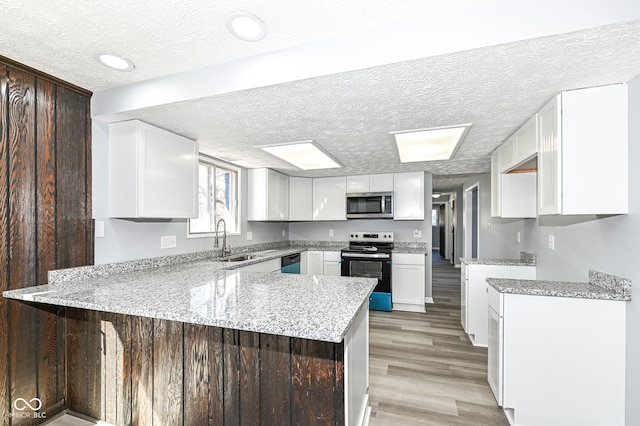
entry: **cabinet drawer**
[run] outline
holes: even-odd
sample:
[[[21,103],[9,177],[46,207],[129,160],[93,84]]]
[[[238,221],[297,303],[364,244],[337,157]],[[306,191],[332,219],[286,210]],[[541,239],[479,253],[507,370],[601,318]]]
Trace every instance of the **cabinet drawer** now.
[[[392,253],[392,259],[393,263],[409,265],[425,265],[425,254],[395,253]]]
[[[488,301],[489,307],[495,311],[499,316],[503,317],[504,295],[490,285],[488,287]]]

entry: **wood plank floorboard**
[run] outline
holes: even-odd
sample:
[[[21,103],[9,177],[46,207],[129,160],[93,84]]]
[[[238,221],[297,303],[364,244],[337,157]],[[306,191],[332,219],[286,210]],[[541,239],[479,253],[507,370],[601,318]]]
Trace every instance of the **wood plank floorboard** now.
[[[433,258],[433,292],[434,304],[427,306],[427,314],[400,312],[385,312],[371,311],[370,322],[370,402],[372,409],[370,426],[402,425],[465,426],[507,426],[508,422],[501,408],[497,405],[486,380],[487,368],[487,348],[473,347],[460,325],[460,271],[436,254]]]

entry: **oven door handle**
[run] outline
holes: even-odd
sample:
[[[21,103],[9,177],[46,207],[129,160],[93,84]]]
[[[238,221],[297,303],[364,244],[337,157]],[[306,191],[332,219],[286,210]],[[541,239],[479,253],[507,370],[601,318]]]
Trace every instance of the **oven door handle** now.
[[[385,253],[370,254],[352,253],[342,253],[341,257],[346,258],[365,258],[382,259],[386,259],[390,258],[390,255]]]

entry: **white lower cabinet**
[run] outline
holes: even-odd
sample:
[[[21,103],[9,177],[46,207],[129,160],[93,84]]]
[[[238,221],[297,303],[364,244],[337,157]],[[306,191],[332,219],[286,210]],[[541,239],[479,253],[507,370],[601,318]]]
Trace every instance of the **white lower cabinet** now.
[[[323,267],[324,269],[324,257],[322,251],[307,251],[302,253],[306,258],[307,271],[307,275],[324,275]]]
[[[341,252],[325,251],[323,254],[323,275],[332,276],[341,276]]]
[[[625,345],[626,303],[617,301],[501,293],[489,286],[489,322],[488,379],[497,401],[503,408],[512,425],[625,425]]]
[[[536,266],[486,264],[469,264],[463,261],[461,279],[461,323],[464,329],[473,345],[486,347],[488,343],[488,332],[487,328],[488,320],[487,278],[536,279]]]
[[[238,268],[238,270],[246,272],[281,272],[281,260],[282,259],[279,258],[270,260],[249,265]]]
[[[425,254],[392,253],[392,310],[419,312],[425,312]]]
[[[306,275],[318,275],[341,276],[341,253],[332,251],[307,251],[302,253],[306,258]]]

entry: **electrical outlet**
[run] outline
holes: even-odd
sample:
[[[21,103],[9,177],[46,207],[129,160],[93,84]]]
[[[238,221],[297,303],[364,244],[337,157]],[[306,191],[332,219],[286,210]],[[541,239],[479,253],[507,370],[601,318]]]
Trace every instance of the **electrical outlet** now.
[[[422,236],[422,230],[420,229],[414,229],[413,233],[413,237],[416,238],[421,238]]]
[[[335,230],[331,229],[329,231],[329,237],[333,237],[334,235],[334,231]]]
[[[286,236],[286,232],[283,228],[282,233],[282,237],[285,237]]]
[[[177,246],[177,242],[175,234],[170,236],[162,236],[161,239],[161,249],[175,248]]]
[[[551,250],[555,250],[555,235],[550,233],[548,236],[548,248]]]
[[[517,243],[520,243],[521,241],[521,233],[518,231],[516,234],[516,239]]]
[[[249,230],[246,234],[246,239],[247,241],[251,241],[253,238],[251,230],[250,232]]]
[[[104,237],[104,221],[95,221],[95,236],[96,238],[100,238]]]

